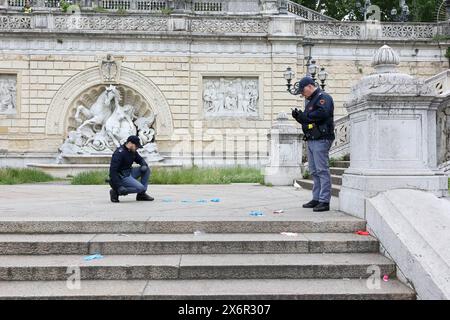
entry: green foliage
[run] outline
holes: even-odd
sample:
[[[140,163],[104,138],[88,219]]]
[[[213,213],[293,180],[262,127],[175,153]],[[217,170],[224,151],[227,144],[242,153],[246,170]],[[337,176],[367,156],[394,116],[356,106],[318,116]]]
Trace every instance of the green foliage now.
[[[309,179],[310,175],[309,170],[305,169],[303,173],[303,179]]]
[[[330,158],[329,161],[329,165],[330,167],[334,167],[336,163],[337,159],[335,158]]]
[[[347,19],[349,20],[360,21],[364,20],[364,16],[357,8],[356,3],[360,2],[363,8],[365,1],[363,0],[342,0],[338,1],[302,0],[293,0],[296,2],[307,7],[339,20]],[[431,22],[436,21],[436,13],[439,6],[442,2],[442,0],[406,0],[406,2],[409,7],[410,13],[409,20],[415,22]],[[382,14],[382,21],[391,21],[393,20],[390,13],[393,8],[396,8],[398,13],[400,13],[399,1],[383,0],[372,0],[371,3],[380,7]]]
[[[67,12],[68,8],[72,5],[71,4],[64,0],[62,0],[59,2],[60,10],[63,12]]]
[[[161,11],[163,14],[170,15],[173,11],[173,9],[171,8],[165,8],[161,9]]]
[[[259,169],[239,167],[227,168],[203,168],[194,167],[190,168],[173,169],[161,168],[153,168],[150,180],[151,184],[219,184],[242,183],[257,183],[264,184],[264,177]],[[74,185],[87,185],[106,184],[105,180],[108,176],[108,171],[89,171],[74,176],[71,183]]]
[[[446,58],[450,59],[450,47],[447,47],[445,55]]]
[[[8,185],[28,183],[46,182],[56,180],[52,176],[39,170],[27,168],[0,168],[0,185]]]

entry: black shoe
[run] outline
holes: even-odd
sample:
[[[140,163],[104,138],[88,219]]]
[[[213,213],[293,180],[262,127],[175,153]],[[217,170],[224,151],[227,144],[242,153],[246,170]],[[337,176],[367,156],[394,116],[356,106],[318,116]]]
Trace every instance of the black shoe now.
[[[116,203],[120,202],[118,196],[117,192],[113,189],[111,189],[110,192],[110,198],[111,202]]]
[[[154,199],[154,198],[145,193],[140,193],[142,194],[137,194],[136,199],[138,201],[153,201]]]
[[[303,205],[303,208],[313,208],[317,206],[320,202],[316,200],[311,200],[311,201]]]
[[[320,202],[317,206],[313,208],[313,211],[316,212],[321,212],[328,211],[330,210],[329,205],[329,203]]]

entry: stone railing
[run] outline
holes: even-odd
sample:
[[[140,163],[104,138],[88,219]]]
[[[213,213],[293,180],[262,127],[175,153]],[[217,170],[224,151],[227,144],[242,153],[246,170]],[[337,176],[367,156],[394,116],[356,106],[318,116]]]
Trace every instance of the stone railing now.
[[[349,125],[349,120],[348,115],[340,118],[335,121],[335,140],[334,140],[330,150],[330,156],[337,157],[345,155],[350,152],[350,144],[349,132],[350,134]]]
[[[317,21],[334,21],[336,20],[332,18],[319,13],[319,12],[313,10],[299,4],[292,1],[286,1],[286,10],[290,13],[294,14],[306,20]]]
[[[103,11],[107,12],[120,10],[130,12],[151,12],[181,13],[189,13],[194,12],[197,14],[208,13],[206,14],[217,13],[223,13],[228,11],[229,7],[229,1],[225,0],[200,0],[188,1],[166,0],[77,0],[68,0],[68,2],[79,5],[82,11],[95,11],[99,12]],[[60,11],[60,0],[0,0],[0,9],[5,9],[11,11],[22,11],[27,1],[31,6],[34,11]],[[239,11],[240,7],[237,3],[232,10]],[[259,0],[254,0],[256,4]]]
[[[438,33],[438,25],[430,23],[381,23],[376,21],[360,22],[323,21],[322,21],[297,21],[296,26],[296,33],[312,39],[346,39],[369,40],[429,40],[434,38]]]
[[[84,11],[92,11],[94,10],[99,11],[103,10],[108,11],[126,10],[131,12],[135,11],[156,12],[160,12],[164,9],[169,8],[170,1],[164,0],[155,1],[135,0],[74,0],[70,3],[76,4]],[[4,7],[6,9],[14,11],[20,11],[28,1],[34,11],[61,11],[60,4],[60,0],[0,0],[0,7]],[[5,2],[5,6],[1,6],[1,1]]]
[[[82,31],[93,32],[97,31],[132,32],[148,31],[155,32],[163,32],[174,31],[200,33],[223,34],[252,34],[259,35],[268,33],[270,19],[261,17],[241,17],[237,18],[233,17],[202,17],[190,16],[177,18],[181,23],[176,24],[169,15],[134,15],[132,19],[125,15],[111,14],[96,14],[92,13],[72,14],[55,13],[51,15],[43,13],[26,14],[18,13],[9,13],[7,14],[0,14],[0,30],[9,31],[16,31],[25,30],[30,31],[34,30],[38,31],[46,29],[50,31],[59,32]]]
[[[425,80],[425,83],[429,85],[435,92],[436,95],[443,95],[445,96],[450,94],[450,70],[446,70],[432,77]]]

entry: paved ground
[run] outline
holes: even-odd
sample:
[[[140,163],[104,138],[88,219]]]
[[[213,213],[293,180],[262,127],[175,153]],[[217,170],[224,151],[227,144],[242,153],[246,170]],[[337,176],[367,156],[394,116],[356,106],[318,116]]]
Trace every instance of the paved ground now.
[[[153,202],[136,202],[134,194],[120,198],[121,203],[110,203],[108,186],[80,186],[49,184],[29,185],[0,186],[0,221],[21,220],[119,220],[138,221],[155,219],[160,220],[207,219],[222,220],[252,220],[256,219],[271,220],[294,220],[321,215],[328,218],[332,216],[343,216],[343,214],[331,211],[327,213],[313,213],[311,209],[301,209],[301,204],[310,200],[311,194],[308,190],[296,190],[292,187],[269,187],[253,184],[209,185],[156,185],[150,187],[149,193],[157,199]],[[262,211],[265,215],[261,217],[255,217],[248,214],[254,210]],[[333,197],[331,207],[338,209],[338,199]],[[274,210],[284,210],[283,214],[274,214]],[[215,198],[219,198],[221,202],[210,202]]]

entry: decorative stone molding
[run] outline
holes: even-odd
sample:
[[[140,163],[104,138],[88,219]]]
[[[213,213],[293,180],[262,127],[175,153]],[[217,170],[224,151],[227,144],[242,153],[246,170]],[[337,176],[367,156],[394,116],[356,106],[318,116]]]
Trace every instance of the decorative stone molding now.
[[[372,64],[376,71],[375,73],[362,78],[351,90],[349,102],[346,106],[350,109],[369,93],[372,94],[382,94],[409,95],[423,96],[426,95],[433,95],[433,91],[429,85],[424,80],[415,78],[409,75],[397,72],[396,67],[399,63],[399,56],[393,49],[386,45],[385,45],[375,52],[372,62]]]
[[[297,21],[296,31],[298,35],[303,35],[309,38],[316,39],[347,39],[370,40],[431,40],[434,36],[438,34],[439,29],[437,24],[423,23],[424,24],[394,23],[387,23],[375,21],[358,22],[324,21]]]
[[[357,39],[361,38],[362,33],[360,24],[341,22],[331,23],[325,22],[309,22],[299,25],[304,27],[304,31],[300,29],[297,29],[297,33],[302,33],[309,38],[338,38],[353,39]]]
[[[224,19],[225,18],[210,19],[194,18],[190,20],[191,27],[191,31],[201,33],[267,33],[269,29],[269,19],[252,19],[236,18],[232,19],[228,18]]]
[[[330,156],[337,157],[345,155],[350,152],[349,147],[350,137],[349,118],[348,116],[344,116],[335,121],[334,125],[335,127],[334,131],[335,135],[335,139],[330,149]]]
[[[393,24],[391,23],[382,24],[382,37],[386,38],[397,39],[427,39],[432,38],[436,33],[436,26],[429,23],[425,24],[417,24],[397,23]]]
[[[0,72],[0,114],[17,114],[17,74],[5,74]]]
[[[257,117],[259,114],[259,81],[257,77],[203,77],[203,104],[205,117],[231,117],[235,118],[244,117]]]
[[[66,136],[70,127],[71,109],[73,102],[77,99],[84,93],[94,87],[105,84],[100,76],[99,68],[95,67],[86,70],[76,75],[67,81],[57,92],[51,102],[46,121],[46,133],[50,135],[58,135],[62,138]],[[121,73],[120,82],[116,85],[122,85],[130,88],[140,95],[156,115],[156,125],[155,125],[159,140],[169,139],[173,132],[173,122],[171,112],[167,101],[163,94],[153,82],[146,77],[135,71],[128,68],[121,68]]]
[[[120,74],[122,59],[115,59],[111,54],[107,54],[106,59],[104,59],[100,62],[99,71],[104,83],[116,83],[120,81]]]
[[[5,30],[26,29],[30,29],[32,28],[31,21],[32,21],[31,16],[27,15],[7,15],[4,14],[0,15],[0,30]]]
[[[169,19],[166,17],[157,17],[140,15],[126,16],[102,15],[91,15],[87,16],[79,15],[61,15],[54,17],[54,26],[55,30],[94,30],[109,31],[107,30],[116,31],[151,31],[155,32],[162,31],[168,31],[168,23]]]
[[[446,35],[450,29],[444,29],[441,24],[425,23],[387,23],[375,21],[351,22],[335,21],[328,17],[302,9],[300,11],[293,9],[296,5],[290,4],[286,7],[305,19],[299,19],[290,15],[276,15],[259,17],[254,14],[248,13],[238,15],[220,15],[216,14],[200,15],[170,15],[164,16],[159,13],[154,15],[150,14],[144,15],[140,12],[129,13],[125,15],[120,15],[108,13],[89,13],[63,14],[55,12],[49,14],[45,12],[36,12],[31,15],[16,13],[7,13],[0,14],[0,30],[8,31],[23,30],[46,30],[58,32],[92,31],[138,33],[148,32],[161,33],[190,31],[194,33],[227,34],[233,34],[237,33],[250,34],[270,34],[270,22],[278,17],[284,17],[292,20],[295,25],[296,35],[314,39],[385,40],[393,40],[404,41],[415,40],[419,41],[430,40],[438,34]],[[210,7],[214,7],[213,3],[209,3]]]

